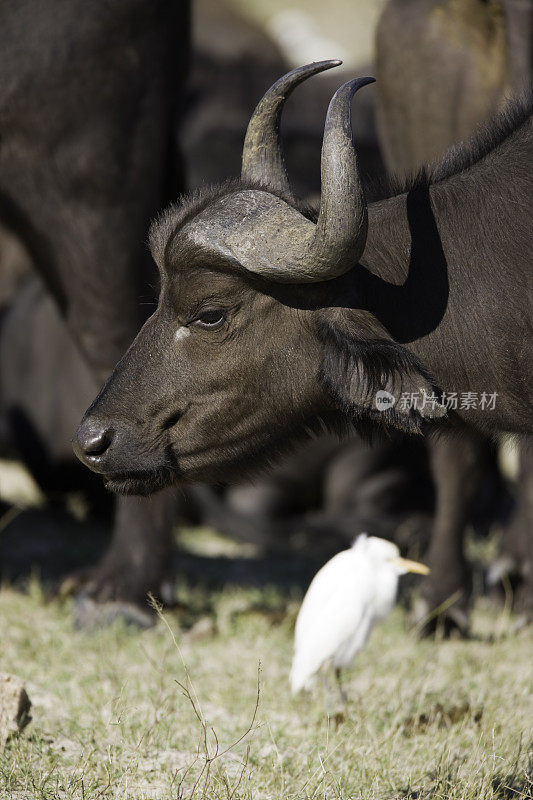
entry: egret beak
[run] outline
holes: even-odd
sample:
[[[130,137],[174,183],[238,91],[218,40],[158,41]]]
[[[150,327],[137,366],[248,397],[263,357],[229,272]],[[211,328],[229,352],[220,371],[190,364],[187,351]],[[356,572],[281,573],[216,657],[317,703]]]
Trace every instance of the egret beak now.
[[[417,574],[426,575],[430,573],[430,569],[425,565],[419,562],[407,559],[402,558],[394,559],[392,563],[396,566],[401,568],[407,572],[415,573]]]

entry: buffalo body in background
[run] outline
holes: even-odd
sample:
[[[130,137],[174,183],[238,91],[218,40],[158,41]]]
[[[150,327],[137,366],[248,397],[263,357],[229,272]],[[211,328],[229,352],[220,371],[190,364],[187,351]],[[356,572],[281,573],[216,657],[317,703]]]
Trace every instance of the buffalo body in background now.
[[[2,378],[3,446],[15,448],[41,465],[61,461],[69,446],[71,415],[89,390],[94,393],[133,338],[154,304],[157,278],[145,242],[148,226],[161,207],[183,187],[181,159],[174,138],[181,107],[188,60],[188,2],[131,0],[93,3],[24,0],[4,4],[0,32],[2,84],[0,93],[0,223],[9,233],[9,248],[3,247],[3,270],[15,284],[24,260],[39,275],[68,329],[73,344],[64,349],[52,306],[45,304],[39,313],[37,297],[30,293],[21,299],[20,310],[31,308],[37,315],[25,325],[29,339],[38,332],[45,338],[28,343],[26,353],[44,360],[32,376],[35,361],[17,362],[22,349],[5,341],[2,351]],[[118,499],[112,544],[102,562],[86,577],[85,592],[95,599],[143,602],[148,590],[157,592],[166,567],[171,524],[171,497],[163,495],[151,501],[129,498]]]

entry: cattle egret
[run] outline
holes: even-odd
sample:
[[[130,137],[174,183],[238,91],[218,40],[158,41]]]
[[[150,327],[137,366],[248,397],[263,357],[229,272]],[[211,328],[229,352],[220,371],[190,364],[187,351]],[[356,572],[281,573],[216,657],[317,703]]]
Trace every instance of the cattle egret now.
[[[310,688],[316,675],[321,669],[334,668],[340,685],[340,669],[350,665],[358,651],[364,647],[374,626],[389,614],[395,603],[400,575],[409,572],[428,574],[429,570],[425,565],[401,558],[397,546],[391,542],[362,534],[355,541],[351,548],[337,554],[320,569],[311,583],[301,606],[296,623],[294,656],[290,678],[293,693]]]

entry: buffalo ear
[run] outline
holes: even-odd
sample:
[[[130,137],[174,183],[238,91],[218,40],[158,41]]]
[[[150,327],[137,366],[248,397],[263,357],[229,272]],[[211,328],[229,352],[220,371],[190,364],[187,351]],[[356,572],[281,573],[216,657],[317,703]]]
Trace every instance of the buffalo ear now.
[[[446,408],[438,402],[435,386],[426,370],[417,358],[399,343],[395,342],[376,321],[371,326],[355,326],[344,320],[330,321],[320,320],[319,325],[319,337],[324,347],[319,379],[343,412],[355,419],[372,421],[386,427],[392,426],[410,433],[420,433],[423,419],[435,420],[446,415]]]

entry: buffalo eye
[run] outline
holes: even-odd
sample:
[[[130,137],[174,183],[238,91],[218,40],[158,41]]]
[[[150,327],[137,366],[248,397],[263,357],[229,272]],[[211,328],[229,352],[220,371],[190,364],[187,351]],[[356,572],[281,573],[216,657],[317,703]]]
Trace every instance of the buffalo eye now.
[[[221,309],[206,309],[198,314],[196,318],[193,320],[192,324],[198,327],[206,329],[215,329],[220,327],[225,322],[226,316],[225,310]]]

